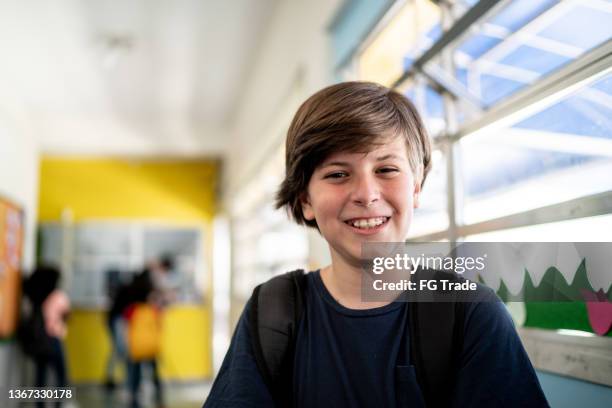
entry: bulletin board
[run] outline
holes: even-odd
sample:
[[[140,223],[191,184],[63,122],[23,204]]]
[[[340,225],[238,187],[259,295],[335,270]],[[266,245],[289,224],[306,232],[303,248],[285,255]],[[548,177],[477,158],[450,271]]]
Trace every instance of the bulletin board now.
[[[14,333],[16,326],[18,317],[20,293],[23,237],[23,211],[16,205],[0,196],[0,338],[10,337]]]

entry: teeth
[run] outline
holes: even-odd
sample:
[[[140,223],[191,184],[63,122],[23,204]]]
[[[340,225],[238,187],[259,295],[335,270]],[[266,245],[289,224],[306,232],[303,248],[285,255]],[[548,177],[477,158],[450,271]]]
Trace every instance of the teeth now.
[[[382,224],[387,220],[387,217],[379,217],[375,218],[363,219],[351,221],[349,223],[353,226],[359,228],[363,228],[367,229],[369,228],[373,228]]]

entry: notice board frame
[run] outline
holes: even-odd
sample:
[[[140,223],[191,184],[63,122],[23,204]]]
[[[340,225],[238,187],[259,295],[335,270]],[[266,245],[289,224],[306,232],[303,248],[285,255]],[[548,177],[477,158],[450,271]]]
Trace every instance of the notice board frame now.
[[[24,210],[17,203],[0,194],[0,339],[10,338],[14,335],[17,325],[19,314],[21,294],[21,283],[23,259],[24,231]]]

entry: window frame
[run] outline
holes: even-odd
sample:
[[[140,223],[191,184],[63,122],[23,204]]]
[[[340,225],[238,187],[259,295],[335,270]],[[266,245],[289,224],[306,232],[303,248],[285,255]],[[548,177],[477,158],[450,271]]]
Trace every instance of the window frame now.
[[[459,141],[464,137],[516,122],[530,113],[535,106],[550,106],[581,86],[594,82],[612,72],[612,38],[592,49],[552,73],[542,75],[539,79],[487,108],[454,84],[453,67],[447,64],[443,72],[432,72],[426,65],[436,58],[449,60],[452,45],[469,35],[469,28],[483,21],[509,4],[509,0],[481,0],[468,10],[459,19],[453,19],[458,10],[445,2],[439,2],[442,16],[443,35],[427,50],[393,83],[392,88],[401,88],[409,81],[424,81],[442,94],[444,105],[446,126],[441,134],[434,138],[434,145],[445,152],[447,163],[447,203],[448,225],[446,229],[413,236],[406,240],[415,242],[445,239],[455,242],[469,235],[585,217],[612,214],[612,191],[594,194],[525,211],[469,224],[463,222],[464,205],[461,172]],[[343,73],[355,76],[354,68],[360,54],[399,8],[391,6],[387,12],[348,61],[336,70],[340,77]],[[459,125],[457,110],[459,102],[466,103],[479,113],[474,120]]]

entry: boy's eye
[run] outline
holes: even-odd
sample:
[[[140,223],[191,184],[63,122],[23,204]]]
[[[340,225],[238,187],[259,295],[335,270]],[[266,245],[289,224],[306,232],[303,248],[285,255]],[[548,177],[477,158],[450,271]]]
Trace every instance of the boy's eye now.
[[[397,172],[400,171],[396,168],[392,167],[385,167],[378,170],[379,173],[390,173]]]
[[[335,179],[339,179],[348,176],[347,172],[337,171],[335,172],[333,172],[328,174],[323,178]]]

